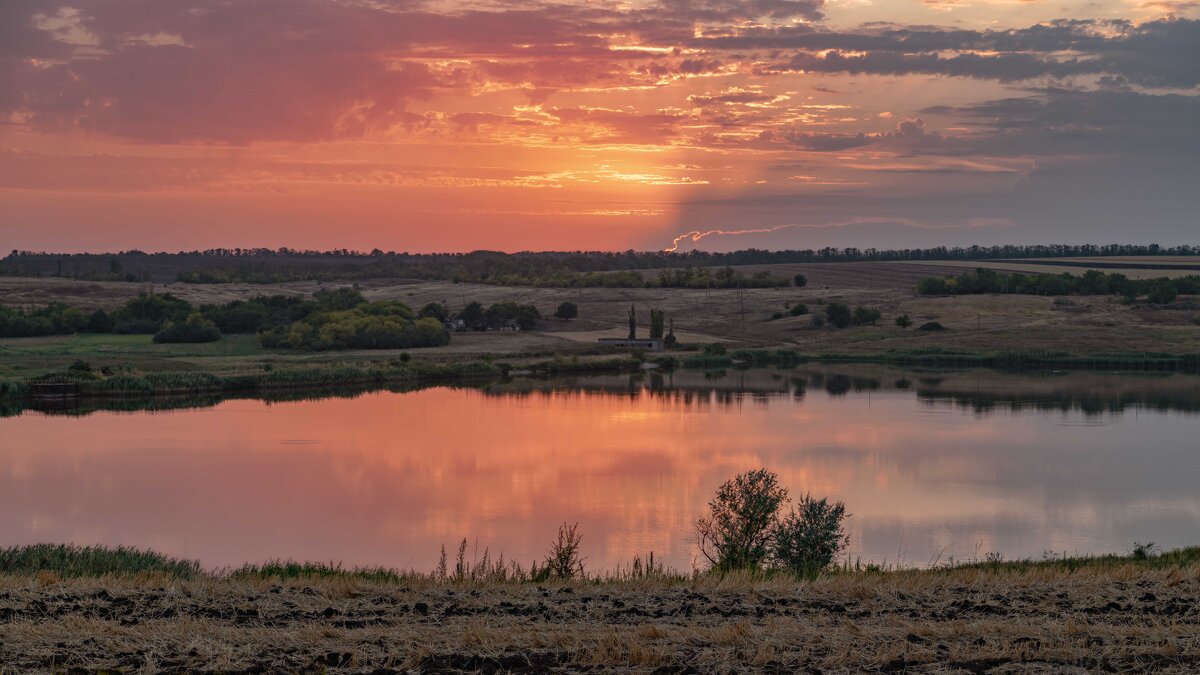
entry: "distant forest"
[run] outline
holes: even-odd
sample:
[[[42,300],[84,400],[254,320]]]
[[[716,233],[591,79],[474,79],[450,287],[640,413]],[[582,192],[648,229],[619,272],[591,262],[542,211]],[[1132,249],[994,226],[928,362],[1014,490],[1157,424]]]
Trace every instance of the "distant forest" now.
[[[305,280],[361,280],[379,278],[404,278],[497,284],[501,285],[634,287],[638,286],[689,287],[772,286],[787,282],[767,275],[746,276],[719,269],[714,273],[701,269],[762,264],[919,260],[964,260],[1115,256],[1200,255],[1200,246],[1118,245],[1062,245],[941,247],[922,249],[832,248],[774,251],[751,249],[729,252],[531,252],[508,253],[489,251],[462,253],[415,254],[378,251],[265,249],[218,249],[173,253],[145,253],[137,250],[98,254],[62,254],[14,250],[0,262],[0,274],[14,276],[53,276],[91,280],[102,280],[207,283],[274,283]],[[633,270],[669,270],[665,273],[644,275]]]

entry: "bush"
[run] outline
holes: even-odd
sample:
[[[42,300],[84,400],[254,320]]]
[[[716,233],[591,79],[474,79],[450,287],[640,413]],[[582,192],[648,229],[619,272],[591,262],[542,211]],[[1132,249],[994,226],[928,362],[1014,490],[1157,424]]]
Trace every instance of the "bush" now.
[[[771,319],[774,320],[778,320],[782,319],[784,315],[783,314],[782,312],[776,312],[771,315]]]
[[[1168,304],[1174,301],[1177,296],[1177,292],[1175,284],[1165,278],[1155,283],[1150,289],[1148,293],[1148,302],[1155,304]]]
[[[81,359],[76,359],[67,369],[72,372],[85,373],[92,373],[92,367],[89,362]]]
[[[895,325],[903,329],[906,329],[911,326],[913,322],[910,317],[906,314],[902,314],[895,319]]]
[[[202,317],[199,313],[191,313],[184,322],[177,323],[167,320],[153,338],[154,343],[203,343],[216,341],[221,338],[221,333],[215,323]]]
[[[427,303],[418,314],[418,318],[431,318],[436,320],[441,323],[445,323],[449,317],[449,312],[447,307],[442,303]]]
[[[795,573],[812,576],[829,567],[835,558],[848,545],[848,538],[843,531],[842,522],[846,516],[844,504],[840,502],[831,503],[826,499],[817,500],[806,494],[798,500],[797,507],[782,519],[775,531],[774,540],[773,560],[780,567]]]
[[[697,542],[700,551],[713,566],[721,570],[744,569],[757,569],[768,559],[778,511],[787,498],[787,489],[779,485],[777,475],[765,469],[758,469],[738,475],[721,485],[715,497],[709,504],[710,514],[697,520]]]
[[[570,579],[584,576],[584,559],[580,552],[582,537],[577,531],[578,523],[570,525],[564,522],[560,527],[555,541],[547,552],[544,569],[550,578],[565,579]]]
[[[722,356],[726,354],[726,346],[720,343],[708,343],[703,346],[703,352],[705,355],[716,356]]]
[[[352,309],[326,312],[317,311],[283,329],[273,329],[259,333],[259,341],[264,347],[318,350],[360,348],[371,349],[403,349],[444,345],[449,342],[449,334],[441,322],[432,317],[413,319],[412,311],[403,303],[391,301],[375,303],[363,303]]]
[[[880,310],[863,306],[859,306],[854,309],[852,320],[853,325],[874,325],[880,320],[881,316]]]
[[[931,321],[921,325],[917,330],[924,331],[942,331],[947,330],[939,322],[935,321]]]
[[[813,327],[817,328],[821,328],[825,326],[826,322],[824,316],[820,314],[813,314],[811,319],[811,323]]]
[[[796,274],[793,278],[793,282],[796,287],[801,288],[807,285],[807,277],[803,274]]]
[[[833,302],[828,304],[825,309],[826,318],[830,324],[838,328],[845,328],[852,324],[853,318],[850,308],[844,303]]]
[[[792,316],[797,316],[804,315],[809,313],[809,309],[807,305],[803,303],[798,303],[795,305],[793,305],[789,311]]]
[[[568,321],[578,316],[578,308],[576,304],[572,302],[567,301],[560,304],[554,313],[553,317]]]

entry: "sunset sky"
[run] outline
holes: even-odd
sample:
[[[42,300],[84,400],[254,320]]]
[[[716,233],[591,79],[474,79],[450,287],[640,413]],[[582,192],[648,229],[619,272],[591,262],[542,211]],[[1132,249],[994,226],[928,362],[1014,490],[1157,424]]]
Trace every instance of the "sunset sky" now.
[[[0,248],[66,251],[270,246],[424,251],[666,248],[684,232],[742,232],[681,240],[681,249],[788,248],[1071,242],[1197,243],[1200,176],[1200,1],[1188,0],[642,0],[580,2],[412,0],[5,0],[0,3]]]

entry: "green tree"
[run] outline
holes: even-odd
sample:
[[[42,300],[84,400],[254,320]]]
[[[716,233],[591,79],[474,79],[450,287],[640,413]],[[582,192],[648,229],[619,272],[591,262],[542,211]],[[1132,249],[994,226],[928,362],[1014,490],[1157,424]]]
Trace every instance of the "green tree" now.
[[[635,306],[631,304],[628,314],[628,324],[629,330],[628,335],[628,339],[632,340],[636,339],[636,313]]]
[[[796,287],[801,288],[807,286],[807,279],[805,275],[797,273],[793,278],[793,282]]]
[[[1168,304],[1174,301],[1177,296],[1177,290],[1175,284],[1168,279],[1159,279],[1150,288],[1148,292],[1148,301],[1154,304]]]
[[[825,306],[825,311],[826,317],[829,323],[838,328],[845,328],[852,324],[853,317],[849,306],[843,303],[832,302]]]
[[[578,316],[578,308],[576,304],[569,301],[567,301],[560,304],[554,313],[553,317],[568,321]]]
[[[478,330],[486,327],[485,311],[482,305],[478,302],[473,301],[465,306],[459,313],[457,319],[462,320],[467,328],[473,330]]]
[[[716,568],[721,570],[744,569],[757,569],[768,559],[771,549],[771,541],[779,510],[787,500],[787,490],[779,484],[777,475],[765,469],[758,469],[738,475],[721,485],[709,506],[709,514],[697,520],[697,544],[703,556]]]
[[[221,333],[215,323],[205,318],[197,311],[188,316],[185,321],[176,323],[169,320],[165,321],[161,329],[153,335],[154,343],[200,343],[218,341],[221,337]]]
[[[797,303],[791,307],[789,311],[792,316],[798,316],[808,314],[809,310],[808,306],[803,303]]]
[[[649,337],[653,339],[659,339],[663,338],[665,330],[665,311],[657,309],[650,309],[650,322]]]
[[[444,324],[449,317],[449,311],[445,304],[441,303],[432,302],[425,305],[418,314],[418,318],[432,318]]]
[[[863,306],[858,306],[854,309],[851,322],[855,325],[874,325],[880,320],[881,316],[880,310]]]
[[[674,347],[677,343],[677,339],[674,332],[673,323],[673,319],[671,319],[669,323],[668,332],[664,339],[664,345],[669,348]]]
[[[912,321],[908,314],[902,314],[895,319],[895,325],[903,329],[906,329],[912,325]]]
[[[774,532],[772,556],[777,566],[799,574],[813,576],[829,567],[835,558],[849,544],[841,523],[846,516],[844,503],[840,502],[831,503],[825,498],[818,500],[805,493],[798,501],[795,509],[789,512],[779,523]]]

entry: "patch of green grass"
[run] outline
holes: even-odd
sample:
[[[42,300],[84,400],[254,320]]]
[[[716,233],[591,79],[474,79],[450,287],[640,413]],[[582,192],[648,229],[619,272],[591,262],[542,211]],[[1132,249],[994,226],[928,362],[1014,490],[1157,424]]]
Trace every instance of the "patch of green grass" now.
[[[172,558],[156,552],[124,547],[117,547],[38,544],[0,549],[0,574],[17,575],[34,575],[45,572],[52,573],[64,578],[95,577],[113,574],[127,575],[145,573],[163,573],[179,579],[192,579],[202,575],[199,561]]]
[[[259,564],[248,564],[225,573],[231,578],[240,580],[249,579],[271,579],[288,580],[326,578],[343,578],[380,583],[400,583],[424,576],[413,572],[402,572],[394,569],[381,567],[346,567],[339,563],[325,563],[299,562],[288,560],[274,560]]]

